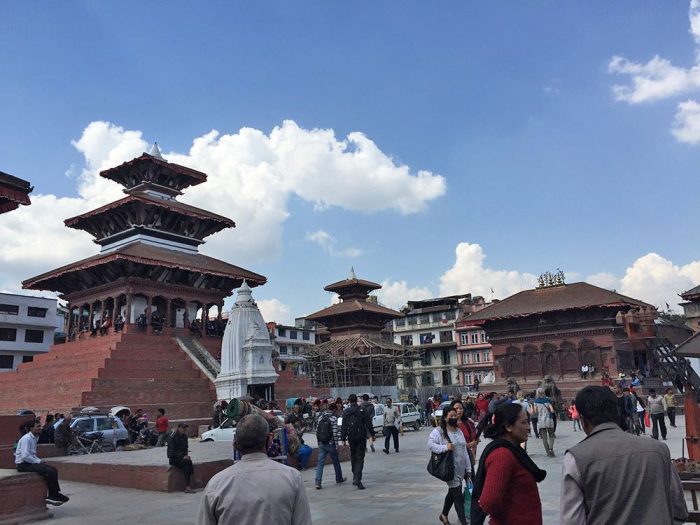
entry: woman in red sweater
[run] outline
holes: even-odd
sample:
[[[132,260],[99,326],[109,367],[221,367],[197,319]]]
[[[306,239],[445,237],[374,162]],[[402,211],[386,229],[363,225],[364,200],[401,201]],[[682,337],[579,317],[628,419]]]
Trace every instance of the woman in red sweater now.
[[[494,439],[485,449],[481,456],[472,494],[471,525],[480,525],[484,523],[486,516],[490,516],[490,525],[542,525],[542,510],[537,484],[545,478],[546,472],[540,469],[519,445],[528,439],[529,422],[527,413],[521,405],[513,403],[499,405],[495,412],[493,422],[485,429],[484,436]]]

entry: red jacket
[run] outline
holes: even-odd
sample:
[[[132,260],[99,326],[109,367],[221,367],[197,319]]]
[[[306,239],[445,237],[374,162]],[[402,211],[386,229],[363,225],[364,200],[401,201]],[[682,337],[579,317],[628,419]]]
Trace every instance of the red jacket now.
[[[169,420],[166,416],[161,416],[156,419],[156,428],[159,433],[167,432],[169,425]]]
[[[542,515],[541,502],[535,478],[515,457],[508,448],[502,447],[490,453],[486,459],[486,477],[479,501],[480,506],[490,517],[489,525],[542,525]]]

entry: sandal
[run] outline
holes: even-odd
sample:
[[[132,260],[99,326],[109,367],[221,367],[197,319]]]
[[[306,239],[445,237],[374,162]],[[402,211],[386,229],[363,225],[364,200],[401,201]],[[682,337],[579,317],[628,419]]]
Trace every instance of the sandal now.
[[[447,516],[445,516],[441,513],[438,518],[439,518],[439,521],[443,523],[445,525],[451,525]]]

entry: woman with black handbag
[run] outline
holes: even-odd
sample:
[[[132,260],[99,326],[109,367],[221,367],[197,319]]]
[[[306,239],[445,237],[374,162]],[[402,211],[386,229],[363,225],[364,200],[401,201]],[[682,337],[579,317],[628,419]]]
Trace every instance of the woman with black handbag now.
[[[431,463],[450,464],[450,455],[453,468],[453,476],[447,480],[432,471],[429,464],[429,471],[447,483],[448,490],[439,519],[444,525],[449,525],[448,515],[451,508],[454,505],[461,525],[467,525],[462,489],[464,479],[470,475],[471,467],[467,452],[467,444],[463,434],[458,427],[458,417],[454,407],[450,407],[440,420],[440,425],[431,432],[428,442],[428,447],[431,452]],[[438,469],[443,473],[443,469]]]

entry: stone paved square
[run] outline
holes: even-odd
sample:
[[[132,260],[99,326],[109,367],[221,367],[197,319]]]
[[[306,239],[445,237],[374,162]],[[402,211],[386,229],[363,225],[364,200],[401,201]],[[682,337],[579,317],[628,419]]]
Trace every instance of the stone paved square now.
[[[384,525],[424,525],[436,524],[446,490],[445,484],[428,475],[425,467],[428,456],[426,444],[430,429],[424,428],[417,432],[406,432],[400,441],[401,453],[386,455],[381,452],[381,446],[376,446],[377,453],[367,452],[364,473],[365,491],[359,491],[348,483],[338,486],[334,483],[332,466],[326,466],[324,473],[324,488],[319,491],[314,488],[314,470],[306,470],[303,475],[311,506],[314,523],[318,525],[380,523]],[[100,523],[104,524],[121,523],[125,520],[141,524],[194,524],[201,497],[201,490],[194,494],[171,494],[91,485],[82,483],[62,482],[64,493],[71,497],[70,503],[53,510],[55,518],[51,523],[60,524]],[[535,462],[549,474],[539,486],[545,525],[558,524],[561,463],[565,449],[574,445],[584,437],[584,432],[573,432],[571,422],[559,422],[555,445],[556,458],[546,458],[540,441],[531,437],[528,443],[528,451]],[[669,428],[668,441],[672,457],[681,457],[681,438],[686,433],[682,416],[677,428]],[[349,461],[343,465],[344,475],[349,476]],[[454,509],[450,516],[452,523],[457,522]]]

